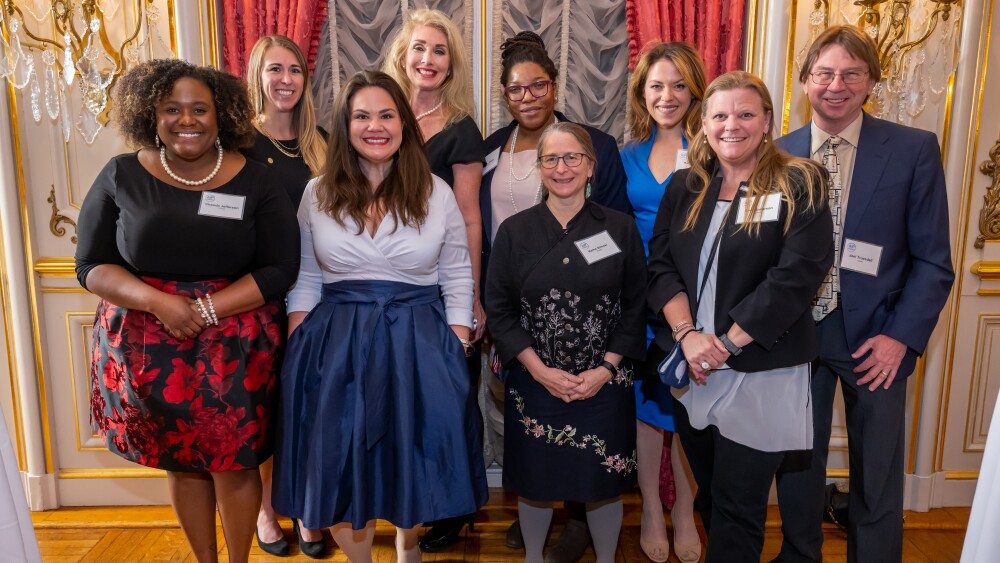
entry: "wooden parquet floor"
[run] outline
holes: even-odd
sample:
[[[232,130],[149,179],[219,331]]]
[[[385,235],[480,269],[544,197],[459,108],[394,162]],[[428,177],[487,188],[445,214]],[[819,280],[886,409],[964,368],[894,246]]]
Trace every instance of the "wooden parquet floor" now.
[[[46,563],[107,562],[115,563],[148,562],[196,562],[169,506],[135,507],[64,508],[32,515],[43,558]],[[925,513],[907,512],[906,518],[903,559],[905,563],[951,563],[959,561],[969,514],[969,508],[941,508]],[[504,546],[505,531],[516,515],[516,497],[496,489],[486,508],[477,515],[475,532],[464,531],[465,539],[448,551],[424,555],[424,561],[497,563],[522,561],[521,553]],[[625,496],[625,519],[617,557],[618,562],[649,563],[639,546],[639,519],[638,494]],[[395,561],[392,526],[380,522],[377,528],[373,560],[377,563],[391,563]],[[824,559],[829,562],[845,561],[846,535],[834,527],[825,527]],[[771,507],[762,561],[768,561],[776,555],[780,547],[781,535],[776,507]],[[250,561],[256,563],[303,562],[314,561],[299,553],[293,541],[292,554],[286,558],[271,557],[253,546]],[[338,549],[331,549],[327,560],[337,563],[347,562],[346,557]],[[556,537],[563,523],[558,510],[549,541]],[[228,556],[219,526],[220,561],[228,561]],[[288,536],[292,533],[290,521],[285,520],[281,523]],[[589,563],[595,561],[589,548],[582,562]],[[671,562],[678,561],[672,554]]]

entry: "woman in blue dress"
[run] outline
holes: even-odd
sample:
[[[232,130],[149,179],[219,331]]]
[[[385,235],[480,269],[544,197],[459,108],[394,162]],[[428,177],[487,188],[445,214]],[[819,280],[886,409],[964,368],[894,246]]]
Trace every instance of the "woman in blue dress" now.
[[[687,141],[700,129],[701,105],[706,84],[704,68],[700,57],[691,45],[680,42],[653,44],[639,59],[629,84],[629,125],[632,141],[622,149],[621,157],[628,177],[627,192],[647,256],[655,218],[667,184],[676,170],[687,168]],[[670,388],[660,382],[654,370],[648,368],[645,373],[638,373],[635,387],[637,423],[638,479],[643,502],[640,539],[641,548],[652,561],[663,562],[669,559],[670,551],[659,492],[662,448],[665,436],[670,436],[674,429]],[[699,561],[701,546],[693,515],[694,486],[678,439],[670,447],[676,496],[671,512],[674,534],[674,551],[683,563]],[[654,327],[663,325],[663,317],[650,317],[647,329],[647,346],[653,339]],[[650,354],[654,358],[663,354]]]

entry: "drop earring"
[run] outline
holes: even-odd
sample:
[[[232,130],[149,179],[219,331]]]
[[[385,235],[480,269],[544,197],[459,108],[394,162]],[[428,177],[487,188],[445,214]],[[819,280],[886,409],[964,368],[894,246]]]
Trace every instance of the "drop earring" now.
[[[155,136],[154,134],[154,139],[156,148],[159,149],[161,145],[160,139],[159,138],[157,133]]]
[[[585,197],[589,199],[590,198],[592,189],[591,188],[591,180],[588,176],[588,178],[585,190]]]

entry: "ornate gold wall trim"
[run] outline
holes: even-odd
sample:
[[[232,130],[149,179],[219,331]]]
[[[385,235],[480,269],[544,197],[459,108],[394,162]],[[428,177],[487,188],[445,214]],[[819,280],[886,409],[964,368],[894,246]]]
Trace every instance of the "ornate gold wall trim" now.
[[[972,266],[970,270],[974,274],[978,276],[985,281],[1000,281],[1000,261],[977,261]]]
[[[142,467],[135,468],[72,468],[60,469],[58,475],[58,479],[108,479],[131,478],[162,478],[166,477],[166,472],[162,470]]]
[[[989,60],[991,36],[993,22],[994,0],[990,0],[985,9],[985,28],[980,27],[979,39],[979,47],[976,51],[977,58],[982,52],[982,64],[979,68],[980,78],[974,106],[974,125],[967,140],[971,149],[967,154],[964,169],[968,183],[963,194],[965,204],[959,216],[955,249],[959,249],[959,257],[955,263],[960,265],[965,264],[967,241],[967,226],[971,215],[971,202],[973,198],[976,180],[974,169],[976,155],[978,148],[983,103]],[[960,299],[953,300],[948,355],[944,372],[943,391],[940,396],[938,410],[941,416],[934,445],[935,458],[934,471],[942,471],[944,466],[945,438],[947,430],[951,390],[952,374],[954,367],[958,330],[954,325],[957,321],[960,311]],[[959,275],[952,289],[952,296],[963,296],[964,276]],[[963,13],[963,17],[969,19],[970,15]]]
[[[37,283],[34,276],[28,275],[27,279],[36,372],[39,400],[39,405],[46,473],[54,473],[51,432],[46,384],[40,332]],[[26,264],[34,264],[31,237],[29,214],[27,203],[28,194],[25,185],[23,161],[17,105],[17,92],[12,84],[7,82],[10,121],[12,130],[11,138],[14,150],[15,170],[17,181],[18,199],[25,259]]]
[[[826,474],[828,478],[841,479],[845,479],[849,478],[849,469],[827,469]]]
[[[488,126],[489,122],[487,113],[489,106],[489,79],[490,73],[488,67],[488,34],[487,17],[488,11],[487,0],[480,0],[480,62],[481,66],[480,77],[480,106],[481,118],[480,125],[481,133],[484,139],[488,136]]]
[[[789,7],[789,25],[787,49],[786,54],[786,76],[784,88],[784,97],[782,107],[781,135],[788,134],[791,109],[791,102],[793,83],[796,28],[797,16],[797,0],[791,0]]]
[[[974,244],[975,248],[982,249],[986,241],[995,241],[1000,240],[1000,137],[989,152],[990,159],[980,165],[980,172],[992,179],[991,185],[987,188],[979,218],[979,235]]]
[[[76,278],[74,257],[40,257],[34,264],[34,270],[41,278]]]
[[[980,470],[948,470],[944,472],[946,480],[979,480]]]
[[[61,224],[65,223],[73,228],[74,234],[69,238],[73,244],[77,244],[77,223],[71,218],[62,214],[56,202],[55,188],[54,184],[51,184],[50,194],[46,201],[51,204],[51,213],[49,225],[50,232],[57,237],[64,237],[67,231]]]
[[[760,9],[759,8],[760,0],[751,0],[749,3],[746,21],[748,24],[746,32],[747,36],[746,49],[746,58],[744,62],[744,71],[760,76],[762,74],[761,70],[758,66],[762,67],[764,58],[759,52],[758,37],[762,37],[766,40],[766,24],[759,34],[757,28]]]
[[[210,50],[209,64],[218,69],[222,69],[222,63],[219,51],[218,38],[217,32],[218,28],[217,4],[214,0],[210,0],[207,4],[207,20],[208,31],[207,35],[209,52]]]

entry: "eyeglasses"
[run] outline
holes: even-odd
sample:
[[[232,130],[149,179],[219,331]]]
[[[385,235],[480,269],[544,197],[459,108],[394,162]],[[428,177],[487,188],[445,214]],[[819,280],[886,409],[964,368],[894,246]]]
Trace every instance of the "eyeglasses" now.
[[[540,98],[546,96],[549,90],[549,86],[552,80],[539,80],[526,86],[518,85],[512,85],[504,88],[503,92],[507,100],[511,102],[518,102],[524,100],[525,92],[529,90],[534,98]]]
[[[584,158],[588,158],[586,154],[582,153],[568,153],[564,155],[544,155],[538,158],[538,161],[543,168],[550,169],[556,168],[561,159],[567,167],[573,168],[577,167],[582,163]]]
[[[867,70],[849,70],[841,73],[830,71],[817,71],[810,73],[813,82],[819,85],[829,85],[834,81],[836,76],[840,76],[845,84],[855,84],[863,82],[869,73]]]

